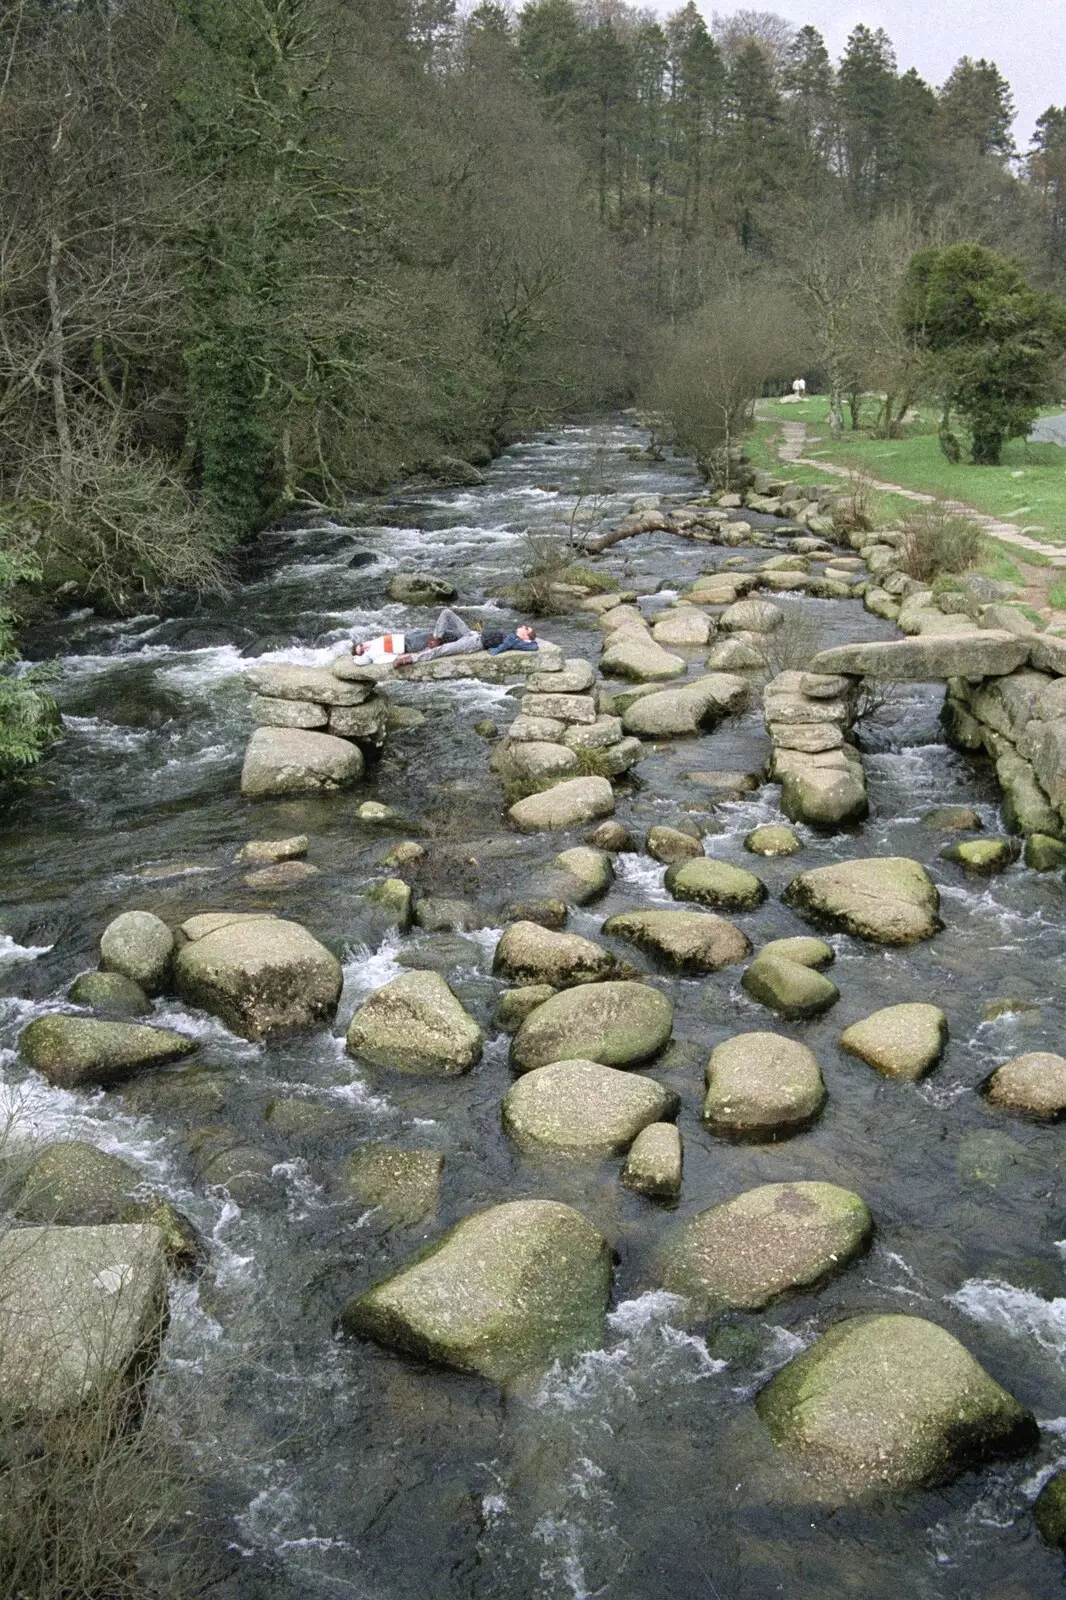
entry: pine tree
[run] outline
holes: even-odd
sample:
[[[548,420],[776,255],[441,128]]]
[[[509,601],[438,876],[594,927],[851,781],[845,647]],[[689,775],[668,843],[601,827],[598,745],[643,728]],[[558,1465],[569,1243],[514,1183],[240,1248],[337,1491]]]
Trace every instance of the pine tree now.
[[[946,145],[960,147],[966,152],[1005,161],[1015,156],[1015,148],[1011,130],[1015,113],[1010,86],[993,62],[962,56],[939,91],[937,113],[938,133]]]
[[[838,72],[838,99],[840,110],[842,163],[854,202],[861,211],[872,211],[883,198],[890,182],[896,152],[899,108],[896,87],[896,66],[893,48],[885,31],[860,25],[851,33]]]

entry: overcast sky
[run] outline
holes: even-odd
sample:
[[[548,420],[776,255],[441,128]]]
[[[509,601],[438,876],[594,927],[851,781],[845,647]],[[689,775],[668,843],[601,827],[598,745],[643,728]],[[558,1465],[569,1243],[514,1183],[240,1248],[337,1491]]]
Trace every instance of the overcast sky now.
[[[927,81],[939,87],[960,55],[993,60],[1012,85],[1018,116],[1014,135],[1021,150],[1028,145],[1037,116],[1050,105],[1066,105],[1066,0],[775,0],[743,0],[749,8],[771,10],[799,26],[811,22],[823,35],[834,60],[838,58],[853,27],[860,22],[884,28],[894,43],[901,71],[914,66]],[[696,0],[709,22],[715,10],[725,15],[741,7],[718,0]],[[653,0],[655,10],[662,15],[678,9],[683,0]]]

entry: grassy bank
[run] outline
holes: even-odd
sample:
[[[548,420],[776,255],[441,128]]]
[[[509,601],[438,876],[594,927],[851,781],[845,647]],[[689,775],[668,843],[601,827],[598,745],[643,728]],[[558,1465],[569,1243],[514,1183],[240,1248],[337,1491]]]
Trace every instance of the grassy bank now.
[[[936,437],[937,417],[927,407],[907,427],[907,437],[897,440],[874,439],[865,431],[847,431],[837,442],[830,438],[827,423],[828,401],[820,395],[799,403],[760,401],[756,426],[750,438],[749,452],[754,463],[777,469],[782,465],[779,452],[784,421],[805,423],[808,431],[802,452],[805,456],[942,498],[961,501],[979,512],[990,514],[1048,543],[1066,543],[1066,451],[1056,445],[1014,441],[1005,448],[1001,466],[977,468],[964,463],[953,465],[942,454]],[[909,502],[891,494],[874,494],[875,513],[895,517],[905,510]],[[818,481],[817,468],[787,466],[788,477],[799,481]],[[872,421],[873,405],[870,401],[868,421]]]

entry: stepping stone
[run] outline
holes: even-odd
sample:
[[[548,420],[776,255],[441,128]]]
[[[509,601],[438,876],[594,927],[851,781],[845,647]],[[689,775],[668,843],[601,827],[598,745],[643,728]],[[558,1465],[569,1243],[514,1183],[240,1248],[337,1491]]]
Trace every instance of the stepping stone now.
[[[707,1088],[702,1118],[713,1133],[750,1140],[770,1140],[787,1137],[808,1127],[821,1113],[827,1095],[817,1059],[807,1047],[783,1036],[768,1032],[752,1032],[733,1036],[712,1051],[706,1074]]]
[[[881,1009],[846,1029],[840,1039],[841,1048],[857,1056],[888,1077],[917,1081],[932,1069],[940,1059],[948,1038],[947,1020],[941,1008],[925,1003],[906,1003]]]

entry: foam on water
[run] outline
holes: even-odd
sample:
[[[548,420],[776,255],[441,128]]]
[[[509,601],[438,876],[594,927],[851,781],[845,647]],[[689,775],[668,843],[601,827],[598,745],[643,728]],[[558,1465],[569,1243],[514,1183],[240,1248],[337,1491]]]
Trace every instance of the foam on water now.
[[[0,932],[0,965],[36,960],[36,959],[52,951],[53,945],[38,946],[23,946],[6,934]]]
[[[1020,1338],[1030,1339],[1060,1363],[1066,1362],[1066,1297],[1047,1300],[1031,1291],[1021,1289],[997,1279],[969,1279],[956,1292],[946,1298],[948,1303],[972,1319]]]
[[[653,901],[663,905],[675,905],[673,899],[664,887],[664,867],[650,857],[632,852],[620,852],[614,858],[616,879],[618,883],[633,890],[645,901]]]

